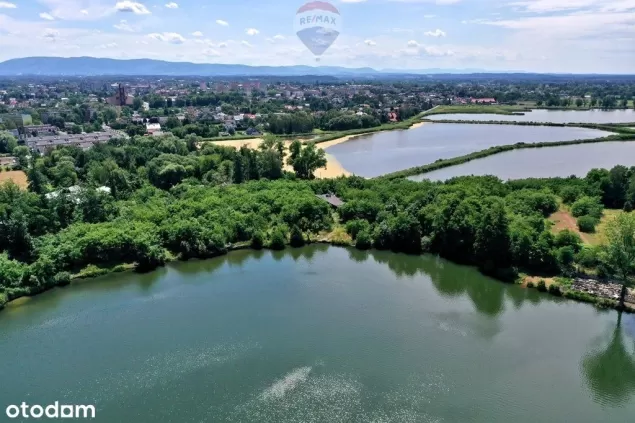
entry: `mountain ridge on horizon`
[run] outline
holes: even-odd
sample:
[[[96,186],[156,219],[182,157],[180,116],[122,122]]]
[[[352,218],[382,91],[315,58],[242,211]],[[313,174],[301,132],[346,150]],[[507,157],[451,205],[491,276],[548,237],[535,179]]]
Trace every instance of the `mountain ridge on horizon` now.
[[[570,76],[574,77],[585,76],[613,76],[618,77],[635,76],[635,74],[562,73],[550,72],[534,72],[518,70],[489,70],[473,68],[451,69],[438,68],[420,69],[376,69],[369,67],[352,68],[340,66],[287,65],[283,66],[207,63],[177,62],[145,58],[139,59],[124,59],[102,58],[86,56],[70,57],[46,56],[33,56],[21,58],[15,58],[0,62],[0,76],[152,76],[190,76],[243,77],[270,76],[291,77],[310,76],[333,77],[357,77],[380,78],[402,75],[412,76],[441,75],[457,76],[464,75],[515,75],[522,78],[533,75]]]
[[[182,62],[176,62],[152,59],[121,59],[101,58],[85,56],[75,57],[36,56],[10,59],[0,63],[0,76],[19,76],[30,75],[53,76],[85,76],[118,75],[136,76],[145,75],[186,76],[304,76],[308,75],[325,76],[377,76],[393,74],[415,75],[420,74],[456,74],[479,73],[526,73],[521,71],[489,71],[481,69],[445,69],[437,68],[417,70],[377,69],[368,67],[352,68],[337,66],[316,66],[300,65],[278,66],[256,66],[240,64],[221,64]],[[47,69],[44,73],[41,69]]]

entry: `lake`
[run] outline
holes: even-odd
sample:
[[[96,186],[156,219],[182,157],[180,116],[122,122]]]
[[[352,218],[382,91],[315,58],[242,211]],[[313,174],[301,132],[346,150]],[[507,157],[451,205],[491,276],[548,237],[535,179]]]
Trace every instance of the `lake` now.
[[[602,143],[585,144],[540,148],[512,150],[461,164],[410,177],[411,180],[420,181],[424,179],[443,181],[457,176],[478,175],[494,175],[504,180],[511,179],[554,177],[567,177],[573,175],[583,177],[593,168],[601,168],[610,169],[616,165],[635,166],[635,142],[606,142]]]
[[[632,421],[635,411],[635,345],[633,316],[624,315],[619,326],[617,313],[496,282],[467,267],[459,266],[432,256],[410,256],[316,245],[282,252],[238,251],[217,259],[173,264],[150,274],[115,274],[51,291],[0,312],[0,413],[10,404],[94,403],[97,422],[259,422],[456,422],[503,423]]]
[[[635,110],[631,109],[621,110],[604,110],[598,109],[578,111],[580,110],[560,110],[534,109],[522,115],[479,114],[466,113],[460,114],[446,114],[432,115],[425,118],[433,120],[462,120],[485,121],[505,121],[528,122],[563,123],[596,123],[600,124],[611,123],[630,123],[635,122]]]
[[[434,124],[430,123],[414,129],[378,132],[360,137],[327,148],[326,152],[334,156],[345,169],[358,176],[373,177],[417,166],[428,164],[440,159],[448,159],[486,149],[493,146],[512,144],[523,142],[527,143],[560,141],[597,138],[610,135],[609,132],[583,128],[499,125],[480,124],[476,125],[460,124]]]

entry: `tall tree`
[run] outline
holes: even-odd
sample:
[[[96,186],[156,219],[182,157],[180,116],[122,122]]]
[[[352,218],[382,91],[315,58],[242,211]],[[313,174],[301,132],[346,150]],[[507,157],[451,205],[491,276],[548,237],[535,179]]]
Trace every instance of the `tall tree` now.
[[[307,144],[302,148],[299,141],[295,140],[290,147],[290,156],[287,163],[292,166],[298,177],[304,179],[313,179],[315,170],[321,167],[326,167],[327,162],[324,150],[316,148],[315,143],[311,142]]]
[[[17,146],[17,141],[14,136],[7,132],[0,132],[0,153],[12,153]]]
[[[622,287],[619,302],[619,308],[623,309],[628,286],[630,282],[629,277],[635,266],[635,214],[631,213],[621,213],[607,223],[605,232],[608,242],[604,249],[604,260],[614,271],[622,283]]]

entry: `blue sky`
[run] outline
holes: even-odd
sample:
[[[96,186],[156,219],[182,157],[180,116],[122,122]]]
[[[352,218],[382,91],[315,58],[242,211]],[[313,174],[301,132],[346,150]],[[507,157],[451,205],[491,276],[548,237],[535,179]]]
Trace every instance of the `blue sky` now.
[[[29,56],[87,56],[121,58],[145,58],[212,63],[241,63],[253,65],[337,65],[351,67],[369,66],[380,69],[475,68],[490,70],[520,70],[544,72],[601,73],[635,73],[635,0],[330,0],[341,14],[341,30],[338,38],[317,63],[314,56],[294,34],[294,16],[304,1],[280,0],[268,2],[252,0],[167,0],[163,1],[105,0],[0,0],[0,60]]]

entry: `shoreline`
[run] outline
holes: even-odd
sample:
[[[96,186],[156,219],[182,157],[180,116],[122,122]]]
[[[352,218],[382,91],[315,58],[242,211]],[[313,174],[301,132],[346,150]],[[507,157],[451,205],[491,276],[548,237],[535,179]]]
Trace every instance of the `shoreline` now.
[[[315,171],[316,178],[324,179],[335,178],[342,176],[350,176],[353,174],[345,169],[333,155],[326,153],[327,166],[319,168]],[[222,146],[231,147],[238,149],[244,146],[250,149],[257,149],[264,139],[261,138],[255,138],[255,139],[228,141],[210,141],[211,143]],[[331,145],[347,141],[351,136],[347,136],[336,140],[330,141]],[[288,171],[294,170],[285,162],[283,165],[283,170]],[[292,141],[288,140],[284,140],[284,145],[288,148]],[[324,150],[326,147],[316,143],[316,147]]]
[[[73,276],[69,284],[63,285],[50,286],[29,295],[22,295],[4,303],[0,303],[0,314],[4,308],[16,308],[28,303],[34,297],[45,292],[58,288],[63,288],[78,283],[83,280],[88,281],[97,277],[116,273],[129,272],[134,272],[134,268],[132,264],[122,264],[109,269],[101,268],[102,271],[97,274],[91,275],[83,275],[80,273]],[[597,307],[613,309],[617,310],[617,301],[602,297],[590,295],[584,292],[571,289],[552,291],[550,290],[543,293],[569,299],[577,302],[592,304]],[[249,250],[258,251],[251,247],[248,242],[233,244],[228,246],[225,252],[208,257],[199,259],[200,260],[208,260],[225,255],[234,251],[243,250]],[[318,237],[315,241],[306,243],[305,245],[318,244],[326,244],[332,247],[357,248],[351,244],[343,244],[334,242],[324,237]],[[523,289],[533,289],[537,287],[533,286],[527,286],[527,276],[519,276],[516,281],[511,283],[497,279],[491,276],[488,276],[498,282],[512,285],[516,285]],[[182,260],[178,258],[171,258],[159,267],[163,267],[167,264],[173,262],[183,262],[188,260]],[[627,306],[622,311],[635,314],[635,308]],[[267,248],[262,248],[260,250],[283,251]],[[287,244],[284,249],[285,250],[291,247]],[[159,268],[151,270],[151,272],[155,271]]]
[[[360,134],[346,135],[335,139],[322,142],[315,144],[317,148],[324,150],[326,155],[327,163],[326,167],[318,168],[315,173],[316,178],[322,179],[335,178],[343,176],[351,176],[354,174],[343,167],[336,157],[325,151],[330,147],[344,143],[356,138],[362,137],[380,131],[373,131]],[[238,140],[230,140],[208,141],[207,142],[222,146],[231,147],[238,149],[244,146],[251,149],[257,149],[264,139],[259,137],[255,138]],[[412,123],[408,129],[416,129],[429,124],[434,122],[423,121]],[[287,147],[291,144],[292,140],[283,140],[285,146]],[[293,171],[285,162],[283,169],[289,171]],[[389,129],[392,130],[404,130],[402,129]]]

